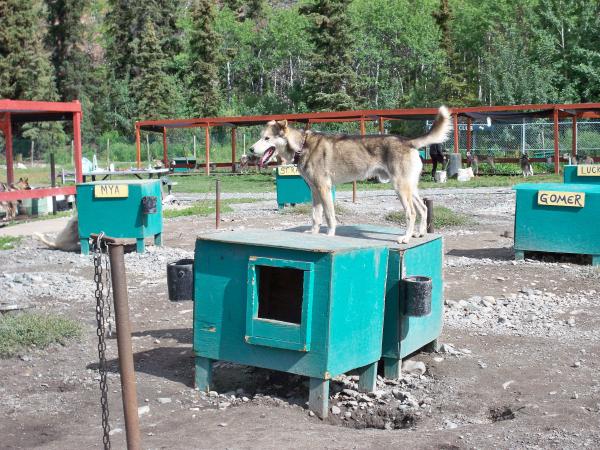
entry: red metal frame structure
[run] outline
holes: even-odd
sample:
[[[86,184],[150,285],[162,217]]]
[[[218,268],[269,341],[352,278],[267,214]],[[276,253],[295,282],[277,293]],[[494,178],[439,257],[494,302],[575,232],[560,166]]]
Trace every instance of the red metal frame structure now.
[[[13,133],[15,127],[28,122],[58,121],[72,121],[73,127],[73,141],[76,181],[81,183],[82,179],[81,124],[82,112],[79,101],[69,102],[50,102],[15,100],[0,99],[0,130],[4,136],[6,152],[7,176],[7,184],[14,183]],[[6,192],[0,193],[0,201],[14,201],[27,198],[39,198],[57,195],[68,195],[75,194],[75,186],[61,187]]]
[[[163,133],[163,157],[168,167],[166,136],[168,128],[205,128],[205,174],[210,174],[210,128],[216,126],[232,126],[232,163],[218,163],[217,166],[233,166],[235,162],[236,144],[234,136],[236,127],[245,126],[260,125],[272,120],[283,120],[310,125],[314,123],[360,122],[360,130],[364,134],[365,120],[379,121],[379,133],[383,132],[384,120],[430,120],[434,118],[438,108],[417,108],[411,109],[367,110],[287,114],[256,116],[221,117],[156,120],[138,121],[135,125],[137,152],[137,165],[141,168],[141,154],[140,131]],[[467,149],[471,149],[472,145],[471,127],[474,120],[490,119],[495,120],[513,120],[517,118],[552,118],[554,125],[554,161],[560,161],[558,134],[558,121],[563,118],[572,117],[573,130],[576,130],[577,119],[600,118],[600,103],[584,103],[580,104],[538,104],[503,106],[489,106],[452,108],[452,118],[454,129],[454,152],[459,153],[458,126],[460,121],[467,120]],[[574,133],[571,151],[575,154],[577,141]],[[559,173],[559,164],[555,164],[555,173]]]

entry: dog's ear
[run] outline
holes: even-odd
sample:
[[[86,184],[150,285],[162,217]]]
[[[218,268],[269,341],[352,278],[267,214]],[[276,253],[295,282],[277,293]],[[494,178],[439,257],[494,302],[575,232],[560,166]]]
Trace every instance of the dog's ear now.
[[[288,126],[288,122],[285,118],[284,120],[278,121],[277,124],[279,125],[282,130],[286,130]]]

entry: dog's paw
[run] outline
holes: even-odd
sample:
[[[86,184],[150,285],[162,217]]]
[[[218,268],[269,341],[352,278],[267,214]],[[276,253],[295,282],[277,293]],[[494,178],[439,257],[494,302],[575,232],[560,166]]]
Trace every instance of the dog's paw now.
[[[320,228],[316,227],[314,227],[309,230],[306,232],[310,232],[312,234],[319,234]]]
[[[397,240],[399,244],[408,244],[410,240],[410,237],[408,236],[403,236],[399,238]]]

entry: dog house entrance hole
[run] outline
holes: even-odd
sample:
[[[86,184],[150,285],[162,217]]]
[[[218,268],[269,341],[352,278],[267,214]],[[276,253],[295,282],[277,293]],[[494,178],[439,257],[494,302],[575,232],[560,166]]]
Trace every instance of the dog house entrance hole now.
[[[265,266],[257,266],[259,274],[258,304],[258,318],[273,320],[297,324],[301,324],[303,293],[304,295],[304,271],[300,269]]]

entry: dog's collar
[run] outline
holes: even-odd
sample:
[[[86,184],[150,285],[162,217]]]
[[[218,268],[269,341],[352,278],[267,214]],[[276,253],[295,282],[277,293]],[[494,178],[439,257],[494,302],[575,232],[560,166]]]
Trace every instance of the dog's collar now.
[[[297,165],[301,156],[303,152],[305,143],[306,141],[307,134],[304,130],[303,134],[303,138],[300,146],[300,150],[294,151],[293,164]]]

